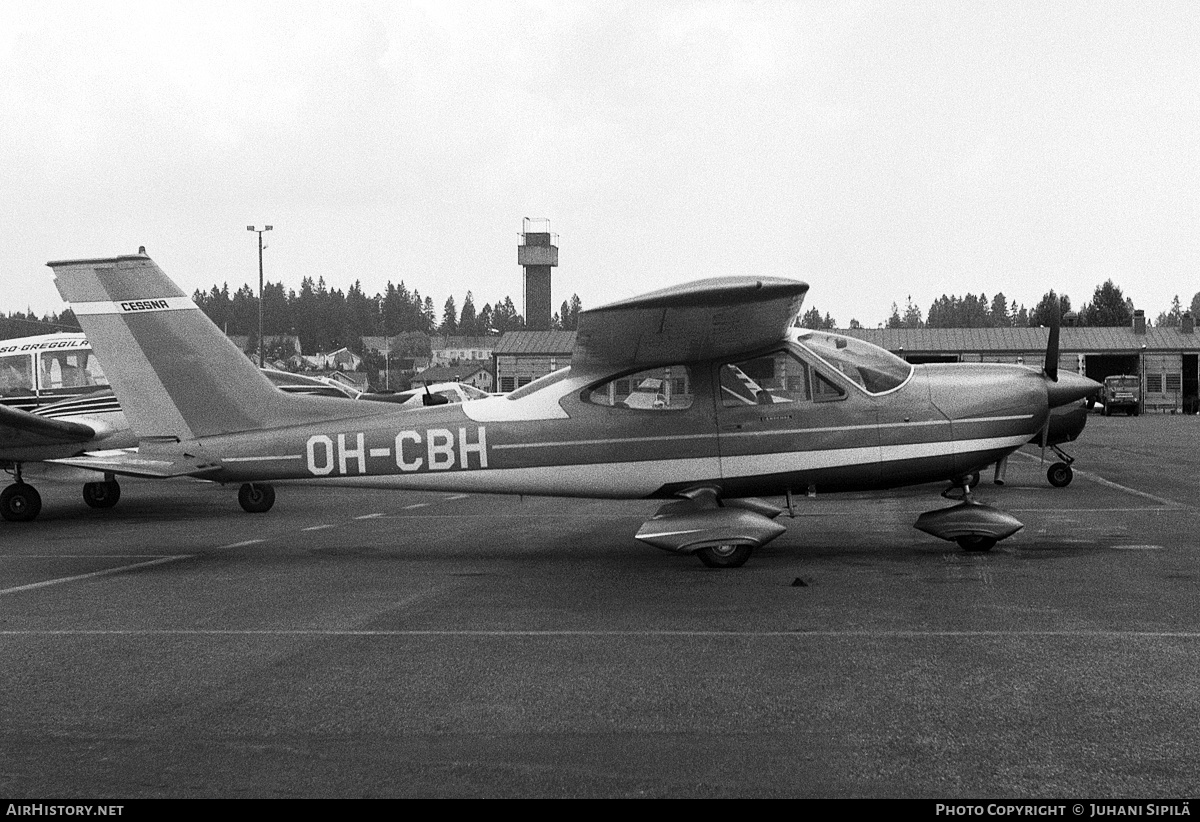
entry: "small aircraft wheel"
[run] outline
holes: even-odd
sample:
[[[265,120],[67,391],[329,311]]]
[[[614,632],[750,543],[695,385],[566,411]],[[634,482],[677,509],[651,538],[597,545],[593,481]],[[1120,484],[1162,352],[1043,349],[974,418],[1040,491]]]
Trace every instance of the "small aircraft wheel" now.
[[[957,488],[961,488],[964,483],[970,488],[974,488],[979,484],[981,477],[980,473],[977,471],[967,475],[956,477],[953,481],[953,485]]]
[[[989,551],[996,545],[997,539],[980,535],[968,535],[966,536],[958,537],[956,541],[960,548],[969,553],[981,553]]]
[[[7,487],[0,494],[0,517],[8,521],[21,522],[34,520],[40,511],[42,503],[38,492],[31,486],[22,482],[17,482]]]
[[[245,483],[239,489],[238,498],[240,505],[246,511],[252,513],[261,513],[269,511],[275,502],[275,493],[272,485]]]
[[[114,480],[107,481],[86,483],[83,487],[83,497],[86,504],[90,507],[100,509],[110,508],[116,505],[120,497],[120,484]]]
[[[1051,465],[1047,472],[1047,478],[1050,484],[1055,487],[1065,487],[1070,484],[1073,478],[1073,472],[1070,466],[1065,463],[1059,462]]]
[[[753,551],[752,546],[746,545],[725,544],[716,546],[710,546],[699,549],[696,554],[703,564],[712,568],[733,568],[742,566],[750,557]]]

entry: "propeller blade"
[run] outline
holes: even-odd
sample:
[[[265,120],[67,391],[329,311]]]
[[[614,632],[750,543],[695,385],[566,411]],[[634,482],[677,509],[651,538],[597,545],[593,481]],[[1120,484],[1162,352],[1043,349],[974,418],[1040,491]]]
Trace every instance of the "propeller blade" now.
[[[1059,339],[1061,322],[1059,305],[1057,303],[1052,307],[1051,318],[1051,324],[1045,362],[1043,372],[1051,382],[1057,382],[1058,376],[1059,352]]]

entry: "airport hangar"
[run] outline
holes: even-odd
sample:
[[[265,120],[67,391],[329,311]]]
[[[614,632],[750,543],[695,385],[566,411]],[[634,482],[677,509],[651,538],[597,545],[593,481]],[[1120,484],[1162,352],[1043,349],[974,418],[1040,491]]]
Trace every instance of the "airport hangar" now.
[[[1200,407],[1200,338],[1195,332],[1193,316],[1185,314],[1179,327],[1147,328],[1143,312],[1138,310],[1130,327],[1062,327],[1060,339],[1060,369],[1075,371],[1099,382],[1109,375],[1138,375],[1142,384],[1143,411],[1195,413]],[[877,344],[913,363],[994,362],[1040,365],[1044,360],[1050,329],[1043,327],[1000,327],[996,328],[918,328],[840,329],[836,332]],[[576,333],[572,331],[512,331],[501,337],[492,354],[498,390],[509,391],[570,363]]]

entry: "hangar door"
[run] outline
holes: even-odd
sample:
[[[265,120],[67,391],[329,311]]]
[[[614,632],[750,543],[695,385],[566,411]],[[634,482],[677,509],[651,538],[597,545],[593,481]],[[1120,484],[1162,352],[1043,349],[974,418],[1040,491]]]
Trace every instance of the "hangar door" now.
[[[1087,354],[1085,358],[1085,376],[1098,382],[1102,382],[1107,376],[1122,375],[1140,375],[1141,371],[1138,353],[1132,354]]]

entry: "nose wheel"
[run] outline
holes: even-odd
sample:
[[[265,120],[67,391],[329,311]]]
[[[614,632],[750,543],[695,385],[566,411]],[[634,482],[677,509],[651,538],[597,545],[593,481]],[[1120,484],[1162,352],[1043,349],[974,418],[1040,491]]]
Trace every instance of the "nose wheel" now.
[[[1070,484],[1073,478],[1073,470],[1068,464],[1061,462],[1051,465],[1047,471],[1047,479],[1050,484],[1055,487],[1065,487]]]

